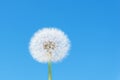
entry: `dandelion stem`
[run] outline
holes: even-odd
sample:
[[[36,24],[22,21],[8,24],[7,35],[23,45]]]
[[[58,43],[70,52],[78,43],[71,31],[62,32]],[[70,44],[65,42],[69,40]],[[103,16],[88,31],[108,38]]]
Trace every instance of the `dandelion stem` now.
[[[48,63],[48,80],[52,80],[52,65],[50,60]]]

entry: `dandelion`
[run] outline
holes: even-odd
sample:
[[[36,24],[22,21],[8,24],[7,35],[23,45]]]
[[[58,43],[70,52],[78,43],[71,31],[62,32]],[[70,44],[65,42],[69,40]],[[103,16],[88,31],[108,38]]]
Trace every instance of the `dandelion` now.
[[[67,36],[66,34],[65,36],[65,33],[58,29],[54,28],[44,28],[42,29],[37,31],[31,39],[29,47],[32,57],[37,61],[41,63],[48,63],[48,80],[52,80],[52,73],[51,66],[52,68],[51,64],[52,62],[56,62],[60,61],[67,56],[68,51],[70,47],[70,42]]]

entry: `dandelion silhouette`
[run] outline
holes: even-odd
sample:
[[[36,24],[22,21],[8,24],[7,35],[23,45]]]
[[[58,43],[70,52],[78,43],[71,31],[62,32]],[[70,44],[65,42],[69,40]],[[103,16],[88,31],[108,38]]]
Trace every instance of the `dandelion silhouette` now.
[[[53,62],[57,62],[62,60],[62,59],[66,57],[67,54],[70,47],[70,42],[67,36],[68,35],[63,34],[65,33],[60,30],[55,28],[44,28],[39,30],[38,30],[31,39],[29,47],[32,57],[37,61],[41,63],[48,63],[48,80],[52,80],[52,68],[51,70],[52,66],[51,63]]]

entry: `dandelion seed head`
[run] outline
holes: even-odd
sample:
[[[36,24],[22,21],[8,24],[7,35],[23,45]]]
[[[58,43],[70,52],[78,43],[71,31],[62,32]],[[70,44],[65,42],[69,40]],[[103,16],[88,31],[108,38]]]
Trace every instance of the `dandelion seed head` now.
[[[29,49],[31,54],[33,58],[39,62],[44,63],[46,63],[50,61],[52,62],[56,62],[60,61],[64,58],[65,58],[68,53],[70,46],[70,42],[67,36],[64,32],[58,29],[54,28],[44,28],[39,30],[33,35],[33,36],[30,41]]]

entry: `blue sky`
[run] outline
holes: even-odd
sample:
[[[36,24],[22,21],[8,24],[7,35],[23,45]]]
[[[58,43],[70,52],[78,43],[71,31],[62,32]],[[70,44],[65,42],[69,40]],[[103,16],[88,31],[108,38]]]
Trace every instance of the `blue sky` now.
[[[28,49],[30,39],[34,33],[35,32],[39,29],[43,28],[44,27],[54,27],[59,28],[65,32],[69,37],[71,41],[72,46],[70,51],[69,52],[69,56],[66,58],[61,62],[53,64],[53,80],[120,80],[120,1],[118,0],[0,0],[0,56],[0,80],[47,80],[47,64],[42,64],[35,61],[31,56]]]

